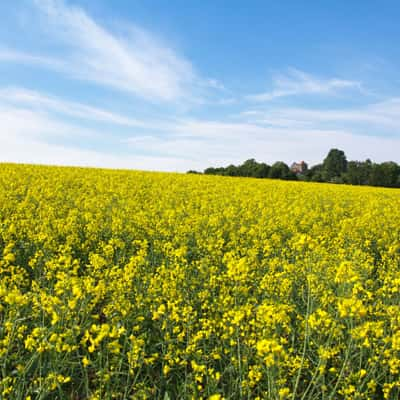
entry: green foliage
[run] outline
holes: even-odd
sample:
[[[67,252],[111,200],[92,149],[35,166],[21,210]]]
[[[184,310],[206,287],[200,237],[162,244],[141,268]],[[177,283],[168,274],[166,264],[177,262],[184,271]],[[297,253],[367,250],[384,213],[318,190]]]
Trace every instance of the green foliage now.
[[[342,150],[335,149],[331,149],[322,163],[324,180],[329,182],[330,181],[338,181],[342,174],[346,172],[348,163],[345,154]]]
[[[372,162],[368,158],[365,162],[357,161],[352,161],[348,162],[348,166],[347,171],[344,175],[344,179],[345,183],[356,185],[368,185],[370,181],[370,177],[372,168]]]
[[[386,162],[379,164],[374,164],[372,167],[370,177],[370,184],[373,186],[398,187],[400,187],[400,166],[393,162]]]
[[[317,164],[306,171],[305,176],[305,180],[316,182],[322,182],[324,181],[323,176],[322,164]]]
[[[204,174],[244,177],[267,178],[289,180],[297,180],[317,182],[327,182],[340,184],[363,185],[390,187],[396,187],[400,188],[400,166],[394,162],[390,161],[381,163],[374,163],[369,159],[362,161],[347,161],[344,151],[337,149],[331,149],[324,160],[322,164],[317,164],[308,169],[303,173],[297,174],[290,169],[286,163],[279,161],[270,166],[265,163],[260,163],[253,159],[246,160],[243,164],[236,166],[232,164],[225,168],[221,167],[216,168],[211,167],[204,170]],[[195,171],[190,171],[187,173],[198,173]]]
[[[272,178],[276,179],[295,180],[298,178],[296,176],[283,161],[279,161],[275,163],[274,163],[271,168],[269,173],[269,177]]]
[[[204,170],[204,174],[215,175],[232,176],[249,177],[260,178],[264,178],[268,177],[269,173],[271,167],[264,163],[259,163],[253,159],[249,159],[242,164],[238,166],[232,165],[232,164],[225,168],[223,167],[216,168],[210,167]]]

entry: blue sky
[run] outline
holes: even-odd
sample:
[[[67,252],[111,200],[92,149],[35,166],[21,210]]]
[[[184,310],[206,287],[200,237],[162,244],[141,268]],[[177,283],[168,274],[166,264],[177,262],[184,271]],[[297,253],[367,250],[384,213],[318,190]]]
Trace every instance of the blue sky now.
[[[310,165],[321,162],[331,147],[342,148],[350,159],[400,162],[400,23],[400,3],[396,1],[284,1],[245,1],[77,0],[21,0],[1,2],[0,49],[0,161],[25,162],[66,165],[81,165],[170,171],[183,171],[242,162],[250,157],[269,163],[280,160],[289,163],[305,159]]]

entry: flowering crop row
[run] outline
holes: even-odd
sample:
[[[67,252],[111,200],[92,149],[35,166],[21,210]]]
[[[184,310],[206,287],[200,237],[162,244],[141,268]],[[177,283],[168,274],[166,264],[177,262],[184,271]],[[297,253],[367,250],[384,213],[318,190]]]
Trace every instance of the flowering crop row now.
[[[396,399],[400,397],[400,196],[399,190],[206,176],[2,164],[0,168],[0,399],[7,399],[277,399]]]

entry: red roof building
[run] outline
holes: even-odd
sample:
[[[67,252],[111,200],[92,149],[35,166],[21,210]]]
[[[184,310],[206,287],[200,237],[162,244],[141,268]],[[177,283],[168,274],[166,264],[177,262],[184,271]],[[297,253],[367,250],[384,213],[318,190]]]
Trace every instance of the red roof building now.
[[[302,161],[298,163],[296,162],[292,163],[291,168],[290,166],[291,171],[297,175],[298,174],[303,174],[307,171],[308,167],[306,163],[303,161]]]

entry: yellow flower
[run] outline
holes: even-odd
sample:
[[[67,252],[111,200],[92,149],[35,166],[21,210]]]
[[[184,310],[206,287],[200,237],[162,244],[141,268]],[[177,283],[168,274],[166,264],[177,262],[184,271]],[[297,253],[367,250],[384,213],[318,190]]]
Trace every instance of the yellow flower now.
[[[336,381],[340,383],[334,396],[365,399],[380,395],[389,399],[398,394],[400,366],[399,245],[400,198],[398,189],[347,186],[261,179],[248,179],[187,174],[173,174],[0,164],[0,355],[3,369],[0,381],[0,398],[29,398],[40,392],[51,398],[88,397],[94,399],[131,397],[139,399],[154,398],[168,387],[168,394],[184,393],[187,398],[220,400],[224,398],[306,398],[319,393],[329,397]],[[77,375],[67,374],[80,364],[89,387],[81,386]]]
[[[288,388],[281,388],[278,393],[280,398],[281,399],[285,399],[289,397],[290,393],[290,389]]]
[[[90,363],[90,362],[86,356],[82,359],[82,363],[84,367],[87,367]]]
[[[219,394],[214,394],[210,396],[209,396],[208,400],[221,400],[224,398]]]

